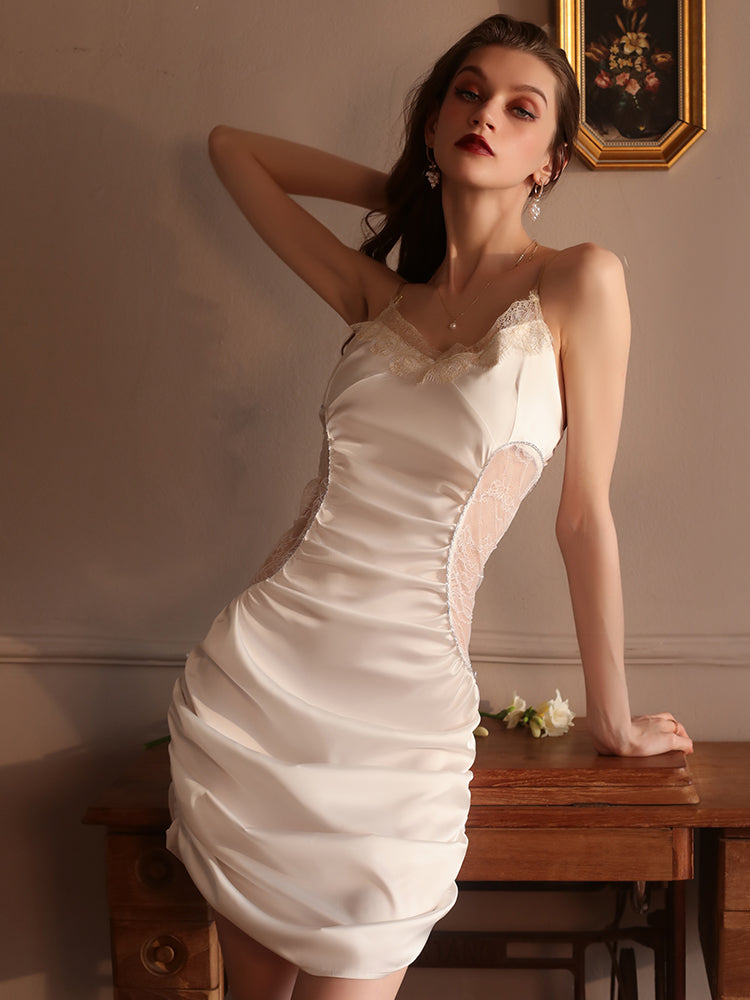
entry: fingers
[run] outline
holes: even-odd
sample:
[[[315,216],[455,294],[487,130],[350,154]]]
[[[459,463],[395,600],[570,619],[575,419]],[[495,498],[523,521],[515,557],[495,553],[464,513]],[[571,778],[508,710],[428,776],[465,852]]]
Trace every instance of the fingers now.
[[[640,756],[650,756],[672,751],[679,751],[689,754],[693,752],[693,744],[683,724],[676,720],[672,714],[664,712],[653,715],[635,717],[632,722],[635,738],[633,742],[633,755]]]
[[[672,713],[665,712],[659,713],[652,716],[646,716],[641,718],[660,720],[662,731],[683,738],[689,738],[684,725],[677,720]]]
[[[671,745],[668,749],[678,750],[688,754],[693,752],[693,744],[683,725],[676,720],[671,720],[672,724],[669,734],[669,738]]]
[[[692,740],[687,733],[684,726],[680,723],[678,723],[677,731],[674,737],[678,744],[676,748],[681,750],[686,753],[693,753],[694,749]]]
[[[661,717],[668,726],[668,732],[672,737],[673,749],[682,750],[683,752],[692,753],[693,749],[692,741],[689,737],[683,724],[678,721],[670,713],[663,713]]]

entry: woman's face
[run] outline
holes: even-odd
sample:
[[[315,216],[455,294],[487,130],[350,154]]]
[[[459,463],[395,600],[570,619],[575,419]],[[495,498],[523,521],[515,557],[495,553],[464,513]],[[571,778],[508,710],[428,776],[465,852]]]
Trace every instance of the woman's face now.
[[[533,179],[549,179],[552,161],[550,149],[557,127],[557,81],[551,69],[537,57],[524,51],[492,45],[477,49],[470,53],[452,80],[439,111],[428,124],[426,138],[446,181],[487,189],[504,189],[522,185],[526,192]]]

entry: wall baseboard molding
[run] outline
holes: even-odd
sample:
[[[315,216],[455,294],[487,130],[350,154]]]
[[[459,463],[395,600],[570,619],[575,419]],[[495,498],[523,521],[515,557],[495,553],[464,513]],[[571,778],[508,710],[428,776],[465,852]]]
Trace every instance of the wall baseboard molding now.
[[[750,666],[750,634],[715,634],[671,634],[627,635],[625,643],[625,657],[628,667],[681,665],[720,666]],[[549,666],[580,664],[580,659],[575,636],[570,634],[546,635],[519,634],[488,630],[475,630],[470,647],[472,661],[478,663],[551,665]]]
[[[31,664],[39,666],[132,666],[180,668],[195,640],[178,640],[159,639],[134,641],[128,638],[83,636],[36,636],[10,635],[0,637],[0,666]],[[750,634],[715,634],[628,635],[626,639],[626,661],[629,667],[680,665],[750,667]],[[489,630],[475,630],[471,644],[471,659],[476,664],[555,666],[579,664],[578,646],[572,634],[545,635],[513,633]]]
[[[186,656],[194,641],[169,640],[161,639],[135,641],[131,638],[88,636],[53,636],[9,635],[0,637],[0,665],[75,666],[119,667],[123,666],[158,667],[178,668],[184,664]]]

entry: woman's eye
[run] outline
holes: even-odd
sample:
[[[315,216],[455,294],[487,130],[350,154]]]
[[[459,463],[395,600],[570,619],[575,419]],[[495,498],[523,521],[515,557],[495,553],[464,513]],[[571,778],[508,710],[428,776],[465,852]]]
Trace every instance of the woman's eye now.
[[[479,94],[473,91],[466,89],[460,88],[456,88],[456,94],[460,97],[468,101],[475,101],[479,100]]]
[[[531,120],[535,120],[537,116],[531,111],[529,109],[522,106],[514,106],[512,110],[514,114],[519,117],[524,119]]]

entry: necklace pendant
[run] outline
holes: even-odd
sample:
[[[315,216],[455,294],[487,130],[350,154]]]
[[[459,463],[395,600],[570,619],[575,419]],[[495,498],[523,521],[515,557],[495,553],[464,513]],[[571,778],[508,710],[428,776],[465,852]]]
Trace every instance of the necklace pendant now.
[[[448,324],[448,328],[451,330],[455,330],[457,326],[457,322],[454,320]]]

